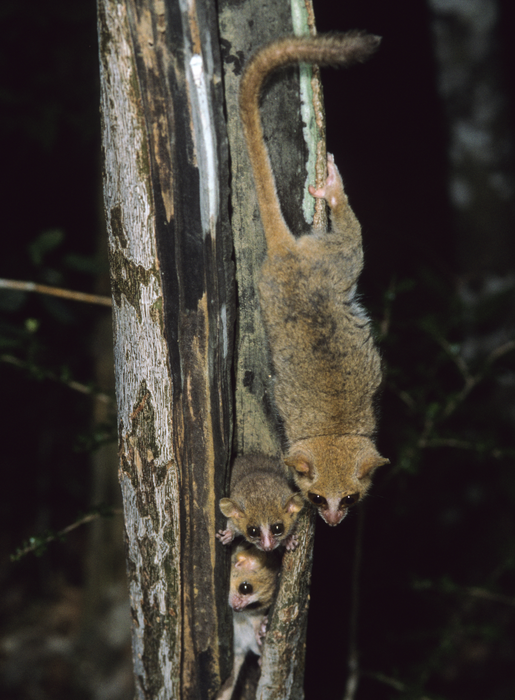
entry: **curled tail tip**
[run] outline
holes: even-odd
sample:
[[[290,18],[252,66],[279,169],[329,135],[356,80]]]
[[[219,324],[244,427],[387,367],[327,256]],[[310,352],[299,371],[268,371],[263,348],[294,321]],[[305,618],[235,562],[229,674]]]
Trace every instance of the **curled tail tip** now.
[[[374,49],[378,48],[382,40],[381,36],[369,33],[366,34],[367,37]]]
[[[377,51],[382,40],[382,37],[359,30],[355,30],[343,35],[343,37],[348,37],[350,41],[350,49],[355,61],[360,62],[367,60],[369,57]]]
[[[366,34],[367,40],[370,50],[371,53],[376,51],[379,47],[382,40],[382,37],[378,35],[370,34]]]

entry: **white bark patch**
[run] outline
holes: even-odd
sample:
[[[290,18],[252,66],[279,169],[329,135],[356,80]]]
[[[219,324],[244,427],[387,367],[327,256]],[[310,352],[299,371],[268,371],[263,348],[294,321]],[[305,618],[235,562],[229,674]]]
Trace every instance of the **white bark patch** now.
[[[228,356],[228,338],[227,315],[227,308],[225,303],[221,307],[221,319],[222,329],[223,351],[223,357],[225,361]]]
[[[110,225],[110,213],[114,207],[120,207],[125,231],[139,231],[138,235],[130,235],[126,240],[125,256],[136,264],[150,269],[156,257],[151,233],[154,227],[148,182],[142,176],[141,169],[148,166],[145,135],[138,120],[136,96],[133,87],[137,81],[134,71],[132,52],[128,40],[128,24],[124,5],[117,4],[114,12],[106,11],[109,34],[117,39],[104,44],[105,52],[100,61],[102,83],[101,106],[103,116],[104,173],[104,198],[110,246],[116,246]],[[109,9],[115,4],[110,2]]]
[[[213,82],[214,69],[211,61],[212,49],[209,34],[202,35],[202,56],[199,52],[200,47],[196,30],[195,4],[190,0],[179,0],[179,4],[184,17],[188,19],[192,28],[192,37],[185,40],[184,49],[185,63],[189,68],[186,73],[193,124],[193,133],[200,180],[200,204],[203,236],[210,234],[214,240],[219,212],[218,158],[216,148],[216,138],[214,114],[211,93],[211,86]],[[187,38],[187,32],[183,33]]]
[[[307,145],[306,177],[303,201],[303,211],[305,219],[308,223],[312,223],[315,210],[315,199],[308,193],[308,187],[316,182],[316,169],[317,151],[316,146],[319,136],[313,104],[312,75],[312,66],[307,64],[301,64],[299,69],[300,87],[301,113],[304,139]],[[308,17],[305,3],[297,0],[292,0],[291,5],[293,31],[296,36],[309,36]]]
[[[219,208],[215,142],[213,115],[209,97],[203,60],[201,54],[196,54],[191,57],[189,63],[194,91],[190,89],[190,93],[197,105],[193,110],[194,135],[201,180],[201,212],[204,236],[209,231],[214,239],[216,231],[215,225],[218,218]]]
[[[180,650],[180,582],[174,573],[179,571],[180,554],[178,474],[174,467],[171,412],[173,390],[162,318],[162,287],[156,257],[155,220],[151,195],[150,167],[138,85],[125,5],[111,0],[99,0],[99,24],[104,163],[104,196],[114,298],[113,312],[116,385],[121,451],[120,483],[122,488],[128,547],[128,576],[133,619],[133,652],[138,697],[148,697],[149,691],[156,700],[179,696]],[[156,676],[156,655],[161,673]]]
[[[164,466],[173,460],[173,436],[170,412],[173,392],[169,375],[167,347],[158,322],[153,319],[150,312],[154,302],[161,301],[160,291],[157,287],[157,280],[152,277],[148,286],[140,285],[141,298],[139,308],[141,316],[140,320],[134,307],[122,297],[121,307],[115,310],[115,322],[118,327],[114,349],[115,355],[116,380],[119,421],[123,435],[131,434],[133,426],[133,412],[137,409],[136,405],[139,391],[143,381],[147,387],[155,414],[155,441],[161,452],[154,456],[156,466]]]
[[[128,27],[124,5],[117,5],[116,12],[106,12],[109,32],[117,40],[109,42],[101,63],[102,81],[102,110],[104,121],[103,141],[105,154],[104,194],[109,246],[112,253],[121,253],[125,259],[149,272],[148,284],[144,284],[141,280],[131,280],[139,290],[139,304],[129,303],[122,293],[121,305],[114,304],[116,386],[119,418],[122,424],[122,435],[130,434],[132,427],[132,415],[142,381],[146,382],[156,414],[156,440],[163,450],[156,460],[156,465],[164,465],[172,460],[172,427],[168,417],[172,398],[172,388],[169,375],[167,346],[156,314],[150,311],[162,302],[161,282],[156,269],[155,226],[148,176],[148,160],[145,136],[137,111],[140,102],[134,88],[137,80],[127,39]],[[116,207],[121,212],[120,221],[124,233],[123,240],[113,228],[110,215]],[[126,268],[121,268],[121,275],[126,276]]]
[[[170,648],[170,638],[165,629],[180,618],[178,606],[174,606],[172,615],[170,615],[169,591],[166,582],[162,578],[152,579],[143,594],[141,583],[143,576],[148,577],[148,568],[145,564],[140,546],[141,542],[149,541],[154,544],[156,554],[154,561],[157,571],[166,559],[172,561],[174,552],[170,546],[164,539],[165,532],[172,527],[172,522],[159,522],[157,529],[151,517],[141,517],[137,509],[137,492],[128,475],[122,473],[120,480],[123,496],[128,545],[127,556],[131,567],[137,574],[129,579],[129,591],[133,620],[132,630],[133,642],[133,659],[136,678],[147,680],[147,670],[145,664],[146,635],[152,635],[158,649],[159,667],[162,673],[164,682],[159,692],[155,696],[156,700],[163,700],[179,696],[180,645]],[[163,483],[155,488],[157,512],[161,513],[166,512],[163,502],[172,498],[175,485],[170,471],[168,477]],[[145,609],[160,611],[153,626],[145,615]],[[138,687],[140,698],[144,696]],[[144,491],[146,485],[140,484]]]

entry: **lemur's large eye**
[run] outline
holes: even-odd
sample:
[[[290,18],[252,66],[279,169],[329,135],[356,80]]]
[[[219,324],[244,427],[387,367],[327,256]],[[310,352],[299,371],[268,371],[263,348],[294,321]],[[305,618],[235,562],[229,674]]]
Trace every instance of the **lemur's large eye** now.
[[[326,499],[322,496],[318,494],[312,493],[311,492],[307,494],[309,499],[314,505],[318,506],[327,505],[327,503]]]
[[[243,595],[250,595],[253,591],[253,586],[249,583],[245,581],[240,584],[238,588],[239,592]]]
[[[347,507],[351,506],[359,500],[359,493],[355,493],[355,494],[348,495],[341,499],[340,504],[340,508]]]
[[[282,523],[276,523],[271,526],[271,531],[273,535],[277,536],[281,536],[284,532],[284,524]]]
[[[260,536],[260,528],[255,526],[248,526],[247,529],[247,535],[251,538],[259,538]]]

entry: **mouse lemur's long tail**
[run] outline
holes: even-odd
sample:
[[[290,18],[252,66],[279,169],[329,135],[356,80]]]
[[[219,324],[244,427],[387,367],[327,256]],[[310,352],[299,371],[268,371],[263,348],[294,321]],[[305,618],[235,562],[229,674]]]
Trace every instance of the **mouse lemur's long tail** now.
[[[271,236],[280,234],[277,230],[279,221],[286,228],[283,221],[267,150],[264,141],[259,111],[259,100],[262,87],[267,78],[272,72],[281,67],[302,62],[319,65],[346,66],[365,61],[376,51],[380,42],[380,37],[359,31],[329,34],[312,37],[285,37],[265,45],[254,54],[246,66],[240,84],[239,98],[240,112],[254,176],[261,216],[269,247],[272,243]]]

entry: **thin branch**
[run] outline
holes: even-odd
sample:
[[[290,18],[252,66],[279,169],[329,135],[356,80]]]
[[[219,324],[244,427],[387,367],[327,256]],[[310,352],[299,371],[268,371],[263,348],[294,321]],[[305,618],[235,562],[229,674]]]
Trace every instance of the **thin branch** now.
[[[450,447],[475,451],[481,450],[478,444],[467,441],[451,438],[435,438],[433,439],[427,440],[421,445],[419,441],[419,446],[424,447],[434,448],[441,447]]]
[[[28,292],[35,292],[83,302],[108,306],[112,306],[112,301],[110,297],[98,295],[79,292],[60,288],[31,282],[4,279],[0,278],[0,288],[9,289],[13,289]]]
[[[424,582],[424,588],[432,590],[436,590],[441,593],[448,594],[457,594],[464,595],[496,603],[507,605],[511,607],[515,607],[515,598],[492,592],[487,589],[478,587],[465,587],[458,584],[444,584],[437,582]],[[499,576],[495,573],[490,578],[492,581]]]
[[[387,382],[386,387],[393,393],[411,410],[414,411],[416,407],[416,402],[407,392],[403,390],[399,390],[392,382]]]
[[[79,382],[72,380],[64,380],[55,375],[53,372],[46,370],[39,370],[45,379],[49,379],[63,384],[74,390],[84,394],[93,396],[100,401],[105,403],[112,404],[114,399],[110,396],[102,392],[97,392],[92,388]],[[31,367],[30,363],[25,362],[11,355],[3,354],[0,357],[0,361],[8,363],[20,368],[25,369],[30,371]]]
[[[481,444],[453,438],[435,438],[426,440],[423,444],[419,441],[418,446],[422,448],[429,448],[450,447],[460,449],[486,453],[486,451]],[[506,456],[511,456],[512,451],[495,448],[488,449],[488,454],[496,459],[500,459]]]
[[[459,405],[463,403],[467,397],[475,387],[483,378],[483,372],[473,377],[468,378],[460,392],[449,399],[443,411],[443,418],[449,417],[457,409]]]
[[[457,648],[459,644],[468,634],[463,625],[464,618],[471,615],[478,604],[479,599],[485,599],[506,604],[513,605],[513,599],[504,596],[491,593],[485,589],[472,587],[467,588],[454,584],[442,586],[437,583],[430,583],[429,587],[444,593],[461,594],[462,598],[458,599],[449,620],[440,635],[440,639],[435,645],[433,652],[426,657],[425,667],[419,673],[420,685],[425,684],[435,670],[441,668],[443,656],[449,653],[449,641],[453,647]],[[487,585],[493,585],[510,565],[513,560],[513,546],[510,551],[487,578]]]
[[[448,341],[440,337],[435,337],[435,339],[448,355],[453,360],[464,379],[464,385],[460,392],[450,397],[446,405],[441,414],[441,418],[447,418],[462,404],[473,389],[484,379],[488,367],[495,361],[515,348],[515,340],[511,340],[496,348],[492,351],[486,359],[482,370],[475,375],[471,374],[468,367],[462,357],[455,353]],[[420,449],[429,446],[429,436],[434,429],[435,420],[433,416],[426,416],[426,418],[422,432],[417,444]]]
[[[472,380],[472,375],[470,374],[468,366],[462,356],[454,350],[452,344],[448,342],[445,338],[437,335],[433,336],[436,341],[454,363],[466,381]]]
[[[515,349],[515,339],[507,342],[499,346],[493,350],[491,352],[487,358],[486,363],[487,365],[491,364],[500,357]]]
[[[465,400],[473,389],[484,379],[487,370],[495,361],[515,348],[515,340],[510,340],[496,348],[486,358],[482,371],[475,375],[471,374],[467,365],[461,356],[455,353],[450,343],[442,337],[435,336],[436,341],[455,364],[464,379],[464,384],[461,391],[449,398],[440,415],[444,419],[449,417]],[[427,447],[450,446],[465,449],[478,449],[474,444],[463,441],[447,439],[429,439],[435,425],[436,416],[426,415],[421,434],[417,442],[417,448],[422,449]],[[416,407],[416,402],[406,391],[398,389],[389,381],[387,386],[410,410],[414,411]],[[501,451],[496,450],[491,453],[496,457],[502,457]]]
[[[515,607],[515,598],[513,598],[499,594],[493,593],[487,590],[475,587],[472,587],[465,589],[469,595],[474,597]]]
[[[113,508],[107,509],[104,507],[85,515],[81,518],[57,532],[53,533],[41,538],[35,537],[29,538],[29,543],[20,549],[18,549],[14,555],[11,555],[11,561],[17,561],[29,553],[45,547],[51,542],[64,537],[69,533],[82,525],[102,517],[109,517],[113,515],[119,515],[123,513],[122,509],[118,508]]]
[[[433,430],[434,426],[434,420],[433,416],[426,415],[423,428],[420,436],[416,444],[419,449],[423,449],[427,446],[428,438]]]
[[[475,375],[471,374],[467,365],[461,356],[453,351],[451,345],[444,339],[436,336],[436,340],[454,362],[465,380],[464,385],[461,391],[449,400],[443,412],[443,417],[446,418],[454,412],[457,408],[484,377],[487,369],[495,361],[515,348],[515,340],[510,340],[496,348],[489,354],[485,361],[483,370]]]

